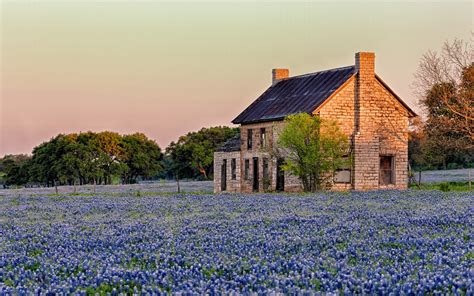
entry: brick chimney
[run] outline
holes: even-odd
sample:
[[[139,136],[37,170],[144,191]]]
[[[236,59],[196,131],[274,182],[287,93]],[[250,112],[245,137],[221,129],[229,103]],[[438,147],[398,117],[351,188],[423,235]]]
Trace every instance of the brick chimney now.
[[[283,69],[279,68],[281,69],[272,69],[272,85],[274,85],[279,81],[285,79],[289,77],[289,69]]]

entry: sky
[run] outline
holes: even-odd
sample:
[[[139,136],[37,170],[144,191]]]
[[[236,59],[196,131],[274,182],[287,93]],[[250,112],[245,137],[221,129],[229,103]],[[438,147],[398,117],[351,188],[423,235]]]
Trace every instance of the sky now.
[[[278,2],[225,1],[221,2],[95,1],[5,1],[1,2],[0,67],[0,156],[7,154],[30,153],[35,146],[61,133],[110,130],[124,134],[142,132],[156,141],[162,149],[181,135],[206,127],[231,124],[232,120],[271,84],[271,68],[289,68],[290,76],[354,64],[354,54],[359,51],[373,51],[376,55],[376,72],[404,100],[416,110],[416,98],[411,87],[413,76],[422,55],[429,50],[439,50],[444,41],[456,38],[472,40],[473,5],[471,1],[460,2],[450,1],[441,2],[419,1],[388,2],[384,1]]]

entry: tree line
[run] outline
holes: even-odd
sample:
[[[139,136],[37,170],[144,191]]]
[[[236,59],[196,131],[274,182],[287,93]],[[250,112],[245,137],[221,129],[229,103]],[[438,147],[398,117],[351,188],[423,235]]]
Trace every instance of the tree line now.
[[[196,132],[191,132],[179,138],[178,142],[172,142],[166,149],[164,153],[156,142],[141,133],[122,135],[111,131],[60,134],[34,148],[31,155],[7,155],[0,159],[0,175],[5,185],[19,185],[32,184],[45,186],[122,183],[126,184],[135,183],[139,180],[143,180],[155,178],[168,178],[179,179],[183,178],[204,179],[213,179],[213,152],[228,139],[238,134],[238,129],[226,127],[212,127],[202,129]]]

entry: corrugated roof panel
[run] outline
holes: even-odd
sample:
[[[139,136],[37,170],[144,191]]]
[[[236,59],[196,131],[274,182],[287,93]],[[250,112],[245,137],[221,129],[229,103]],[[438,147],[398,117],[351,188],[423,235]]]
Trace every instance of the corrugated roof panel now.
[[[236,124],[242,124],[263,121],[281,120],[288,115],[300,112],[305,112],[310,113],[325,101],[336,90],[355,73],[355,66],[346,67],[334,69],[292,77],[281,81],[270,87],[240,114],[232,122]]]

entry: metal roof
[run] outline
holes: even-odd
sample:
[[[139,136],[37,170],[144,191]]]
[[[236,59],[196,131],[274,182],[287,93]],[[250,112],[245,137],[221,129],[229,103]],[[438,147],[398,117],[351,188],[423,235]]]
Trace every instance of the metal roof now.
[[[228,140],[220,147],[215,151],[219,152],[229,152],[240,151],[241,142],[240,141],[240,134],[237,134],[237,135],[233,137]]]
[[[243,124],[267,121],[282,120],[288,115],[302,112],[311,113],[336,91],[342,84],[355,74],[355,65],[296,76],[284,79],[271,86],[258,98],[231,122],[235,124]]]

